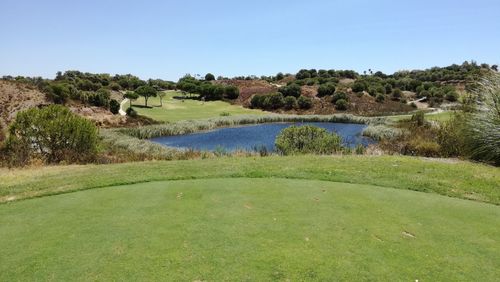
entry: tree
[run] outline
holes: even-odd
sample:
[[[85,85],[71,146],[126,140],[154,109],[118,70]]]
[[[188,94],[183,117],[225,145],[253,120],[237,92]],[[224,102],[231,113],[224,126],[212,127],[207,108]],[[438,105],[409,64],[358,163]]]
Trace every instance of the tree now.
[[[276,79],[278,81],[279,81],[283,79],[284,79],[284,74],[280,72],[278,74],[277,72]]]
[[[166,95],[167,94],[163,91],[159,92],[158,91],[158,96],[160,99],[160,104],[161,108],[163,106],[162,101],[163,99]]]
[[[139,95],[136,93],[132,91],[128,91],[124,94],[124,98],[129,99],[130,109],[132,106],[132,101],[133,101],[139,98]]]
[[[205,80],[207,81],[211,81],[215,80],[215,76],[213,74],[209,73],[208,72],[205,76]]]
[[[333,95],[336,89],[335,85],[331,83],[327,83],[327,84],[320,85],[320,86],[318,89],[318,97],[321,97]]]
[[[13,158],[17,158],[16,163],[20,165],[24,164],[32,157],[39,157],[50,163],[56,163],[62,161],[72,162],[89,161],[93,159],[97,153],[98,133],[97,127],[90,121],[71,112],[68,108],[58,105],[51,105],[40,109],[34,108],[24,111],[18,113],[15,120],[9,130],[9,136],[7,142],[7,149]]]
[[[498,65],[492,65],[491,68],[492,70],[497,71],[498,71]]]
[[[157,95],[157,90],[152,87],[148,85],[144,85],[137,88],[135,91],[138,95],[144,97],[145,101],[145,105],[147,108],[148,99],[151,97],[156,97]]]

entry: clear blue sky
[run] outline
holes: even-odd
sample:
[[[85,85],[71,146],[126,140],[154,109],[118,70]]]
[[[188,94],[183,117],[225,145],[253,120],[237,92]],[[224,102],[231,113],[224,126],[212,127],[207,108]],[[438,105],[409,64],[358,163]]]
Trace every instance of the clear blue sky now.
[[[215,1],[125,1],[87,0],[83,1],[2,0],[0,4],[0,24],[2,31],[0,45],[0,74],[54,77],[57,70],[75,70],[111,73],[132,73],[144,78],[160,78],[174,80],[187,73],[212,73],[225,76],[274,74],[280,71],[293,73],[302,68],[353,69],[361,72],[369,68],[386,72],[446,65],[471,60],[493,64],[500,64],[500,0],[416,0],[412,1],[382,0],[262,1]]]

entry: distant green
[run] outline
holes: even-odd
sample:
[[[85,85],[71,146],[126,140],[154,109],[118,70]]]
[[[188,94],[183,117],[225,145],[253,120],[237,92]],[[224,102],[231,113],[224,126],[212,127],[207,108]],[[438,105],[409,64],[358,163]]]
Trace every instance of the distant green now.
[[[163,99],[163,107],[160,106],[160,97],[155,97],[149,98],[148,103],[151,108],[139,107],[144,105],[144,98],[140,98],[133,102],[134,108],[139,114],[163,122],[173,122],[183,120],[203,119],[217,117],[223,115],[260,114],[264,114],[264,112],[260,110],[247,109],[239,105],[233,105],[227,102],[221,101],[210,101],[204,102],[199,100],[187,99],[176,99],[173,97],[182,97],[181,92],[171,91],[167,91],[166,95]],[[124,106],[128,107],[128,103]]]

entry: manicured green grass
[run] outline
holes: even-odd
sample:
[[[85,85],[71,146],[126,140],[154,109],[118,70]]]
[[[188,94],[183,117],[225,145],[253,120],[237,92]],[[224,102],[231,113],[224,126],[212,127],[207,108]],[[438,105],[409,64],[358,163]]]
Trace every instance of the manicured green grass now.
[[[442,111],[444,112],[436,113],[429,113],[425,114],[425,118],[426,120],[442,122],[447,121],[452,117],[453,113],[453,111]],[[400,121],[406,119],[410,119],[412,115],[397,115],[393,116],[388,116],[387,118],[392,121]]]
[[[153,108],[133,107],[139,114],[153,119],[158,121],[169,122],[184,120],[203,119],[215,117],[219,117],[223,113],[229,113],[230,115],[253,114],[265,114],[265,112],[259,110],[247,109],[241,106],[235,105],[221,101],[213,101],[203,102],[198,100],[186,99],[183,101],[178,99],[174,99],[174,96],[181,96],[181,92],[167,91],[166,95],[163,99],[163,107],[160,106],[160,99],[157,97],[150,98],[147,105]],[[144,105],[144,100],[142,97],[133,103],[133,105]]]
[[[500,168],[463,161],[428,159],[409,157],[387,156],[305,156],[283,157],[276,156],[263,158],[257,157],[228,157],[212,159],[180,161],[158,161],[104,165],[60,166],[10,170],[0,168],[0,202],[102,187],[161,180],[220,178],[249,177],[254,178],[266,178],[273,177],[320,180],[365,184],[435,193],[443,195],[492,203],[500,206]]]
[[[493,205],[423,193],[370,186],[318,181],[270,178],[266,179],[233,178],[153,182],[91,190],[0,205],[0,281],[86,281],[90,280],[107,281],[316,281],[346,280],[409,281],[496,281],[500,275],[500,207]],[[387,175],[394,168],[388,167]]]

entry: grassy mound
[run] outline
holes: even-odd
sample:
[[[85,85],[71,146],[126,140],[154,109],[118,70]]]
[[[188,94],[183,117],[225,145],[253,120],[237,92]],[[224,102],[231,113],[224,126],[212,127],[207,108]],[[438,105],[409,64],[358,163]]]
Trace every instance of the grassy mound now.
[[[500,205],[500,190],[497,185],[500,181],[500,168],[462,161],[389,156],[307,156],[253,158],[251,157],[233,157],[212,159],[181,161],[158,161],[103,165],[84,165],[60,166],[13,170],[0,169],[0,203],[23,199],[70,192],[74,191],[125,184],[165,180],[248,177],[255,178],[265,178],[274,177],[331,181],[373,185],[426,192],[491,203]]]
[[[461,280],[494,281],[500,274],[500,247],[498,243],[500,210],[498,206],[422,193],[371,186],[306,180],[233,178],[155,182],[112,187],[0,205],[0,257],[9,259],[0,263],[0,280],[143,280],[200,281],[243,280],[258,281],[281,280],[329,280],[333,278],[347,280]]]

